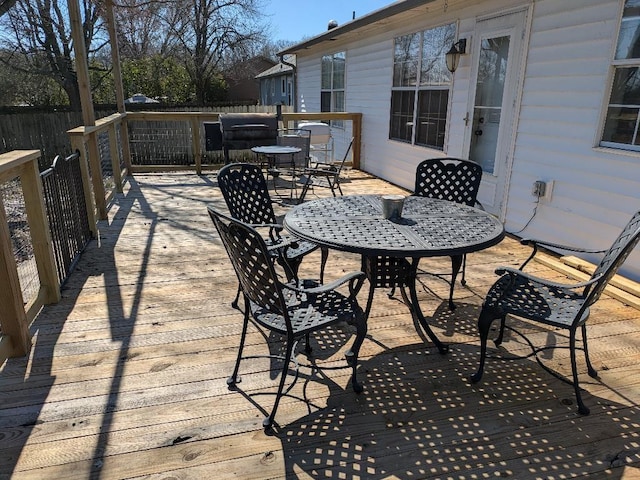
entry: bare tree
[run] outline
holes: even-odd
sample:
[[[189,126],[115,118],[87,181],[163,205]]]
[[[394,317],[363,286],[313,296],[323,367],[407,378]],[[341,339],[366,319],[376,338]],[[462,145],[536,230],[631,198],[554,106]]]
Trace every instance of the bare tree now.
[[[6,66],[31,75],[39,75],[52,78],[67,93],[72,110],[81,111],[80,96],[76,72],[74,68],[75,55],[72,48],[72,42],[68,11],[64,0],[18,0],[12,9],[0,18],[0,44],[7,52],[0,59]],[[83,33],[87,48],[87,52],[90,57],[104,45],[105,41],[95,41],[101,38],[102,22],[97,4],[91,0],[81,0]]]
[[[211,89],[220,75],[220,70],[229,59],[240,60],[248,58],[248,53],[254,50],[256,44],[263,40],[263,33],[266,27],[260,23],[261,0],[176,0],[175,7],[171,16],[165,18],[166,25],[174,35],[180,49],[184,52],[183,56],[187,70],[194,85],[197,102],[202,105],[211,100]]]
[[[119,0],[115,5],[114,12],[118,28],[118,43],[121,58],[138,60],[156,55],[167,55],[171,54],[172,39],[170,30],[164,26],[163,19],[170,18],[175,10],[173,0]]]

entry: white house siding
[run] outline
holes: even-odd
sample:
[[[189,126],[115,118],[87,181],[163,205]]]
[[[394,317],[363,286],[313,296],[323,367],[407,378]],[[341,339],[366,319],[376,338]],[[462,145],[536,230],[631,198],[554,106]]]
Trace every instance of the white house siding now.
[[[538,179],[555,181],[551,201],[541,201],[530,224],[519,236],[540,238],[596,249],[607,248],[634,211],[640,209],[640,155],[594,148],[598,141],[601,115],[608,98],[608,87],[610,80],[610,65],[617,33],[621,2],[596,0],[547,0],[535,2],[520,115],[506,215],[507,231],[520,231],[529,220],[536,206],[534,197],[530,193],[533,182]],[[640,280],[640,252],[635,251],[622,269],[626,275]],[[595,262],[599,257],[595,255],[586,257]]]
[[[347,51],[346,110],[363,113],[362,169],[408,189],[413,187],[415,167],[422,159],[440,155],[463,156],[464,118],[467,110],[471,55],[464,55],[453,82],[447,144],[444,152],[409,145],[388,139],[394,37],[451,21],[459,21],[459,36],[472,39],[477,16],[496,14],[517,6],[530,7],[533,17],[525,51],[526,61],[505,220],[506,229],[523,237],[534,237],[596,249],[607,248],[634,211],[640,209],[640,154],[596,148],[602,112],[607,101],[611,70],[610,63],[615,45],[622,0],[543,0],[530,3],[504,0],[469,2],[464,9],[435,15],[435,9],[410,23],[387,25],[384,32],[362,34],[350,44],[335,44],[334,51]],[[299,91],[308,111],[319,111],[320,93],[320,54],[333,51],[315,52],[307,56],[298,56]],[[531,192],[533,182],[538,179],[554,181],[552,199],[536,204]],[[625,275],[640,280],[640,252],[635,251],[622,269]],[[585,256],[588,260],[597,261],[599,256]],[[536,214],[522,232],[535,210]]]

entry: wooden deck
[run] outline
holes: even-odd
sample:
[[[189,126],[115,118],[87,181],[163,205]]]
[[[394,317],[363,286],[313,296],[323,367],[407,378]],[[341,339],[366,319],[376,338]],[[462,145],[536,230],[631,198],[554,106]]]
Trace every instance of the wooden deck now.
[[[278,412],[279,427],[271,437],[262,432],[263,409],[271,408],[276,381],[269,359],[259,358],[243,362],[241,392],[228,391],[226,384],[237,350],[242,315],[229,306],[237,284],[204,205],[224,205],[213,175],[178,174],[136,175],[110,207],[108,223],[102,224],[100,242],[92,242],[63,291],[62,302],[46,307],[33,324],[34,346],[30,357],[13,359],[0,366],[0,478],[78,479],[309,479],[486,479],[640,478],[640,311],[606,296],[593,309],[590,333],[592,359],[601,379],[589,379],[580,357],[581,379],[591,416],[577,416],[572,388],[547,373],[531,358],[514,361],[489,360],[482,384],[473,385],[466,379],[476,368],[479,349],[475,323],[483,296],[493,280],[496,265],[517,265],[530,251],[512,239],[468,258],[467,287],[456,287],[457,311],[446,308],[447,286],[442,280],[426,278],[420,301],[437,334],[452,347],[445,357],[419,335],[404,304],[378,290],[361,354],[361,377],[366,391],[357,396],[350,388],[343,356],[354,335],[350,326],[335,328],[335,336],[315,338],[313,362],[301,355],[300,378]],[[391,193],[400,189],[352,170],[344,193]],[[567,344],[566,335],[517,322],[533,343]],[[334,278],[359,266],[358,257],[332,251],[327,277]],[[254,327],[250,334],[246,354],[278,353],[280,343],[266,340]],[[567,350],[546,351],[540,359],[563,374],[570,372]],[[529,351],[522,338],[510,333],[500,351],[523,354]],[[302,262],[305,274],[317,276],[319,255]],[[562,280],[567,278],[535,262],[530,270]],[[449,270],[448,258],[429,269]]]

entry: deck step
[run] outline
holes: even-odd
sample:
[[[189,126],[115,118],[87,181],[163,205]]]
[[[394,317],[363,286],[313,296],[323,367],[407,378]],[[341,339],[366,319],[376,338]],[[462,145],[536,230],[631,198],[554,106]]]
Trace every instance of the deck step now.
[[[595,269],[594,265],[573,256],[555,257],[551,255],[542,253],[535,256],[535,260],[544,265],[579,281],[584,281],[588,280]],[[606,294],[628,305],[640,310],[640,285],[637,283],[616,274],[605,289]]]

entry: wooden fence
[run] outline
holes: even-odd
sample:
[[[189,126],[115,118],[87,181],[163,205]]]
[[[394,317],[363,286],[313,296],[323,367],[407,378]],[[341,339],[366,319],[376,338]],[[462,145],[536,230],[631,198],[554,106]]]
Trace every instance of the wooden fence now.
[[[41,150],[41,169],[49,167],[54,158],[58,155],[66,156],[72,153],[72,148],[69,137],[66,132],[82,124],[83,120],[81,112],[57,111],[46,112],[39,111],[0,113],[0,154],[14,150],[30,149]],[[275,113],[276,106],[245,105],[219,107],[214,106],[198,108],[199,112],[234,113]],[[164,112],[179,112],[194,111],[194,107],[177,107],[146,105],[128,105],[132,113],[144,108],[145,111]],[[95,112],[97,119],[107,117],[117,112],[115,106],[111,108],[97,108]]]

